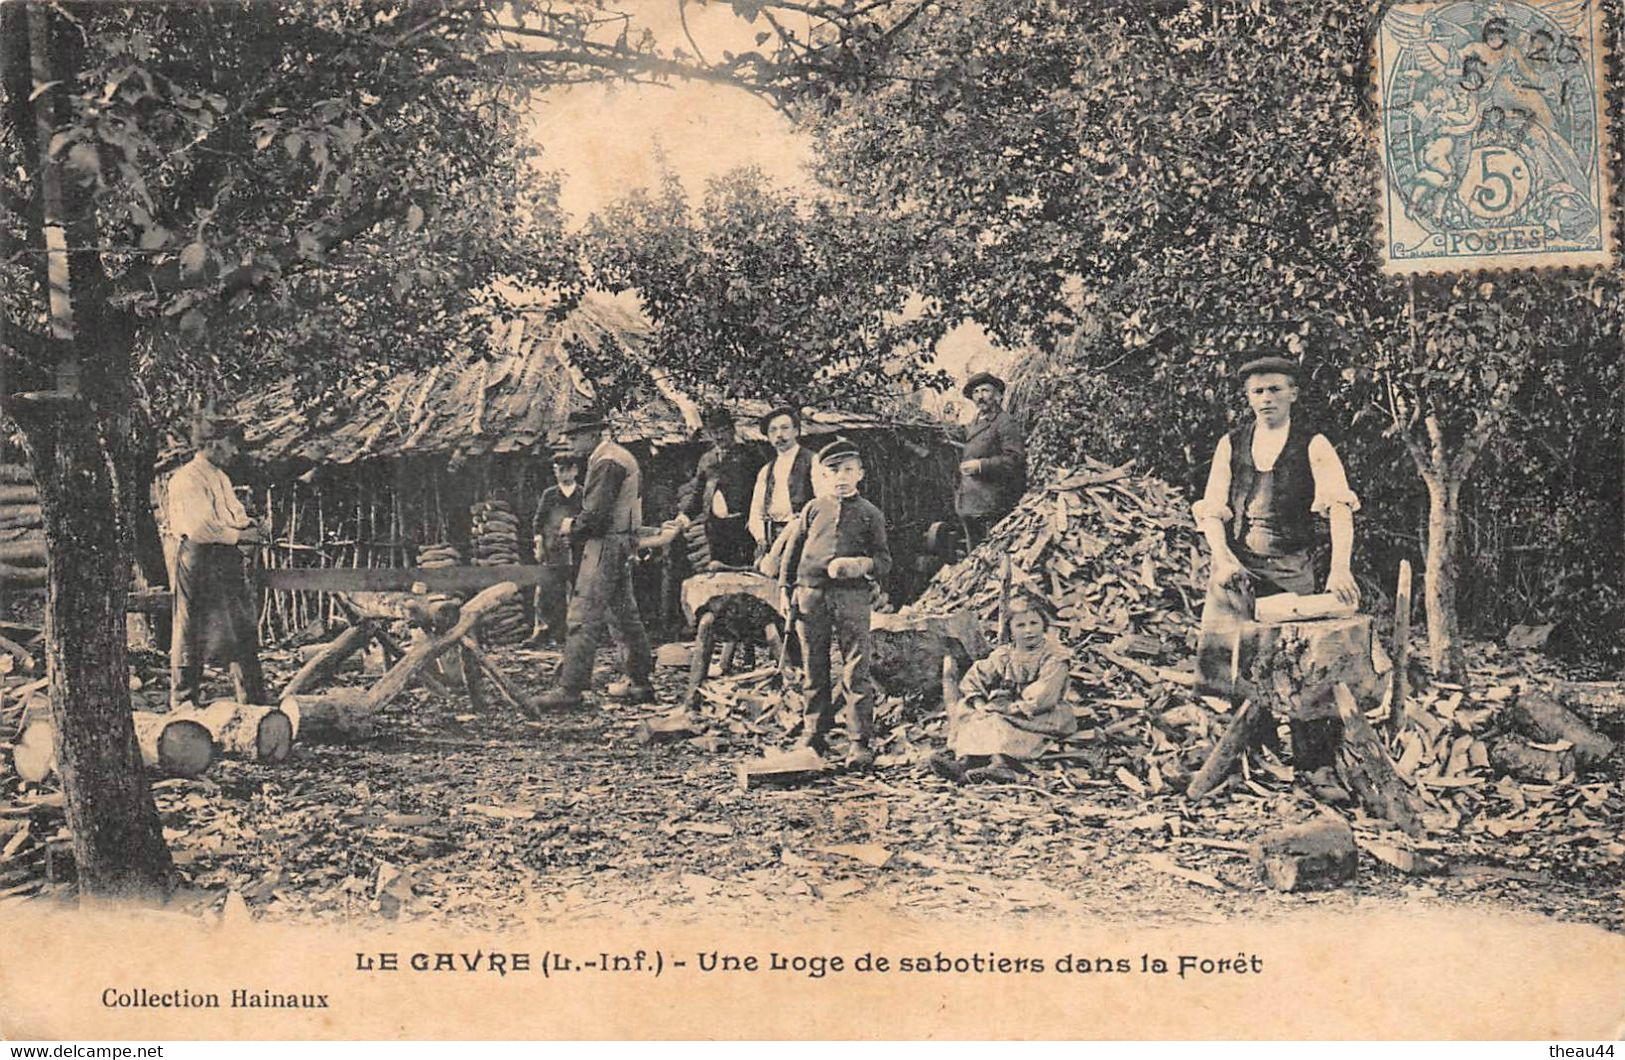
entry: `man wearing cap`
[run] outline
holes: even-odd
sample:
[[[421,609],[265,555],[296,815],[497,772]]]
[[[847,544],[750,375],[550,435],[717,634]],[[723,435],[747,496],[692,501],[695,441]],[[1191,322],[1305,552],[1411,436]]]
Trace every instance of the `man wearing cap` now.
[[[538,643],[545,637],[556,644],[563,643],[566,635],[567,604],[582,550],[560,530],[564,521],[579,514],[582,509],[582,492],[579,478],[581,460],[566,450],[560,449],[553,453],[551,461],[555,484],[546,488],[540,496],[533,518],[535,558],[542,568],[541,579],[535,594],[535,620],[533,632],[527,643]]]
[[[253,594],[245,578],[244,557],[238,546],[263,543],[266,531],[251,520],[238,499],[225,469],[237,460],[245,444],[241,425],[232,419],[205,416],[196,421],[191,433],[196,455],[169,478],[164,512],[171,558],[171,582],[174,592],[171,649],[171,706],[201,705],[204,664],[211,659],[229,665],[238,702],[263,705],[267,699],[257,648],[257,620]]]
[[[1001,407],[1006,386],[1001,378],[988,372],[977,372],[966,383],[962,392],[976,404],[978,414],[968,427],[959,467],[960,477],[955,507],[964,529],[967,552],[987,538],[988,530],[1015,506],[1025,486],[1025,461],[1024,440],[1016,421]]]
[[[814,496],[813,477],[814,454],[800,443],[801,420],[799,410],[785,404],[771,410],[759,420],[760,429],[774,450],[774,456],[757,474],[752,495],[748,524],[759,554],[765,554],[790,522]]]
[[[623,648],[626,682],[611,683],[610,692],[639,703],[654,698],[650,680],[653,662],[647,634],[638,611],[631,580],[631,563],[642,521],[640,468],[631,453],[608,437],[605,420],[592,413],[571,412],[564,431],[571,454],[585,460],[586,474],[580,514],[562,519],[559,532],[580,549],[580,561],[568,607],[568,633],[557,687],[535,699],[536,707],[557,709],[579,707],[591,682],[595,653],[608,626]]]
[[[783,611],[791,614],[790,587],[794,586],[794,612],[800,616],[800,637],[810,687],[804,717],[803,743],[822,755],[828,752],[827,736],[834,723],[830,651],[832,638],[839,644],[847,673],[851,727],[847,766],[860,769],[872,766],[874,689],[870,674],[871,659],[870,608],[872,583],[886,579],[892,566],[884,516],[876,506],[857,492],[865,471],[858,448],[848,440],[839,437],[821,450],[817,457],[830,473],[832,493],[812,499],[787,529],[778,577]]]
[[[697,522],[704,518],[712,559],[728,566],[742,567],[751,565],[755,558],[755,547],[747,525],[752,488],[759,461],[754,450],[738,441],[732,415],[724,406],[707,407],[702,416],[702,430],[711,447],[701,457],[695,474],[679,491],[678,512]]]
[[[1212,553],[1211,575],[1202,618],[1203,631],[1226,631],[1253,617],[1253,598],[1284,592],[1310,594],[1316,591],[1312,557],[1315,515],[1324,515],[1329,520],[1332,554],[1326,590],[1345,604],[1358,605],[1359,593],[1351,573],[1353,515],[1360,503],[1347,484],[1344,470],[1332,444],[1291,412],[1298,395],[1299,366],[1286,358],[1267,356],[1248,361],[1239,371],[1254,420],[1222,436],[1215,449],[1205,490],[1192,511]],[[1292,722],[1295,765],[1302,772],[1330,767],[1340,735],[1336,718]]]

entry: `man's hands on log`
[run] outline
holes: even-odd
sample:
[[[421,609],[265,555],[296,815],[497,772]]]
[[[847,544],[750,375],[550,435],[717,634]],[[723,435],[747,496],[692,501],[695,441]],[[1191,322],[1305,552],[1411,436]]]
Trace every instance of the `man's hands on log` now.
[[[1326,591],[1335,595],[1340,602],[1347,605],[1358,607],[1360,600],[1359,590],[1350,571],[1346,568],[1332,570],[1327,582]]]
[[[1211,578],[1216,585],[1233,587],[1237,589],[1245,589],[1248,583],[1249,575],[1235,554],[1227,546],[1213,551]]]
[[[868,557],[840,557],[830,561],[826,572],[831,579],[845,580],[866,577],[870,574],[873,568],[873,560]]]

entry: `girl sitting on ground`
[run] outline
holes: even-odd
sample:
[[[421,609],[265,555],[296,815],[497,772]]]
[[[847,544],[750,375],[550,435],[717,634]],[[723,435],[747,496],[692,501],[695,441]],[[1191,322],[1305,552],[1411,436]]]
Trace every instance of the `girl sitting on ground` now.
[[[1044,602],[1022,592],[1011,599],[1008,611],[1010,643],[997,648],[986,658],[973,664],[957,681],[951,657],[944,663],[944,694],[948,723],[948,752],[931,756],[931,769],[957,782],[972,781],[1014,782],[1028,771],[1023,763],[1036,759],[1057,740],[1076,731],[1077,723],[1071,705],[1065,701],[1070,675],[1070,654],[1049,632],[1049,617]]]

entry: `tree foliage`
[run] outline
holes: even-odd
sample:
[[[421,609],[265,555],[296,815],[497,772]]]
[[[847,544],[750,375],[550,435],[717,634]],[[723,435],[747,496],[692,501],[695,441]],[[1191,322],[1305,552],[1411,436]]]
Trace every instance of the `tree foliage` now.
[[[1491,442],[1561,429],[1607,438],[1608,418],[1579,423],[1552,410],[1553,378],[1604,381],[1591,373],[1617,358],[1625,299],[1619,270],[1397,281],[1380,275],[1373,238],[1378,174],[1368,60],[1380,4],[1348,0],[1294,9],[1194,0],[1143,5],[1066,4],[1047,0],[943,4],[940,17],[914,22],[890,52],[892,78],[844,96],[816,119],[829,181],[910,233],[911,276],[936,313],[974,316],[1005,342],[1040,350],[1028,390],[1057,400],[1031,411],[1052,458],[1068,457],[1076,439],[1117,434],[1141,460],[1178,481],[1197,482],[1215,437],[1240,410],[1233,396],[1235,366],[1257,349],[1304,356],[1325,427],[1344,443],[1368,503],[1362,525],[1413,527],[1414,486],[1391,474],[1397,464],[1412,464],[1436,511],[1440,563],[1457,556],[1452,528],[1464,483]],[[1098,430],[1099,405],[1080,405],[1071,372],[1088,372],[1126,396],[1133,423],[1112,433]],[[1451,598],[1429,595],[1434,639],[1448,648],[1456,609]],[[1584,488],[1597,503],[1618,506],[1618,481],[1605,467],[1591,470]],[[1618,534],[1581,547],[1619,556]]]
[[[801,198],[770,186],[759,171],[745,168],[708,182],[701,202],[693,205],[676,174],[666,171],[657,190],[636,192],[591,219],[586,238],[595,283],[613,290],[635,289],[655,325],[651,363],[690,393],[865,406],[899,391],[943,382],[929,364],[930,349],[942,331],[939,319],[904,312],[910,291],[898,262],[897,234],[830,197]]]

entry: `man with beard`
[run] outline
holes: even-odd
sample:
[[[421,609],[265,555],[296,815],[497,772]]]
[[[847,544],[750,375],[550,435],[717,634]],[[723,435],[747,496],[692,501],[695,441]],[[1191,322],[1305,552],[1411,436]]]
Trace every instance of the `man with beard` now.
[[[989,372],[978,372],[967,381],[962,392],[976,403],[978,414],[968,427],[959,467],[960,477],[955,508],[964,528],[966,552],[972,551],[986,538],[991,527],[1013,508],[1025,487],[1025,460],[1024,441],[1019,427],[1002,405],[1005,388],[1003,380]]]

